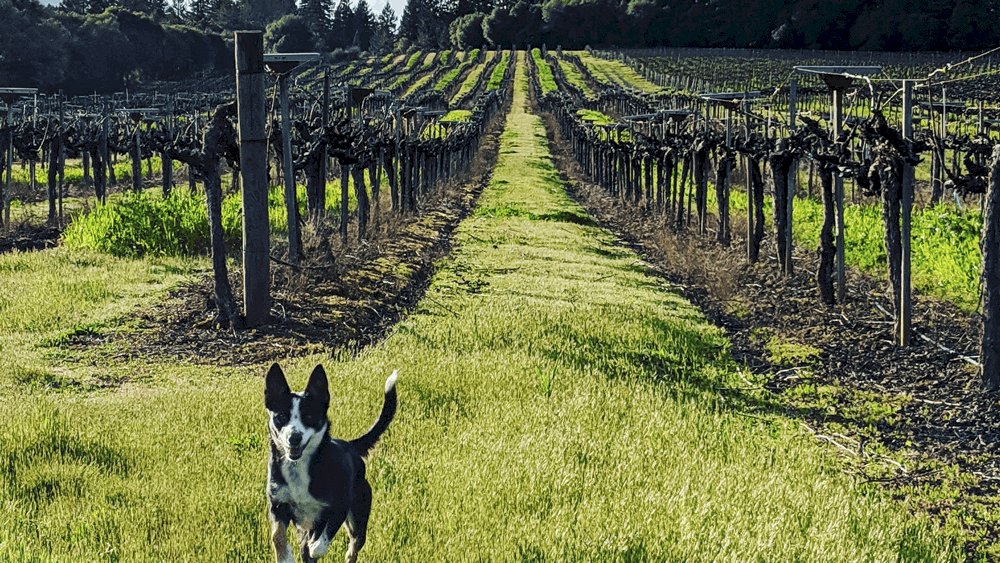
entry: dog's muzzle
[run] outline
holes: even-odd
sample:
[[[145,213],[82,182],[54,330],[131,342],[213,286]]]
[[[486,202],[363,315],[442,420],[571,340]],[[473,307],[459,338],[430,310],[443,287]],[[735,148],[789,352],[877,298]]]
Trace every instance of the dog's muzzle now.
[[[302,435],[293,433],[289,438],[287,457],[292,461],[296,461],[302,457],[304,446],[302,439]]]

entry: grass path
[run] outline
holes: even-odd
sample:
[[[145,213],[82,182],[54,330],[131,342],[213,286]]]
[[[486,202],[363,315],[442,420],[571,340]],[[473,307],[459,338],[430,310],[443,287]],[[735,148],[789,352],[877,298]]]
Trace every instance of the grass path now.
[[[356,358],[309,358],[284,363],[294,389],[301,389],[312,366],[323,359],[331,380],[331,433],[350,438],[364,431],[378,413],[382,382],[392,369],[400,370],[400,413],[368,467],[376,500],[362,561],[776,561],[947,561],[959,559],[949,540],[838,472],[818,446],[786,420],[763,421],[737,414],[719,401],[715,386],[743,386],[728,359],[725,337],[590,219],[567,195],[550,160],[542,122],[527,111],[524,52],[519,54],[514,100],[494,176],[475,213],[457,229],[458,251],[441,264],[423,301],[387,341]],[[135,360],[111,367],[132,383],[105,391],[42,392],[21,387],[0,401],[0,417],[8,423],[0,437],[0,561],[270,561],[263,490],[267,450],[261,376],[266,366],[234,371]],[[337,561],[346,546],[338,534],[328,560]],[[72,368],[81,371],[97,368],[81,361]]]

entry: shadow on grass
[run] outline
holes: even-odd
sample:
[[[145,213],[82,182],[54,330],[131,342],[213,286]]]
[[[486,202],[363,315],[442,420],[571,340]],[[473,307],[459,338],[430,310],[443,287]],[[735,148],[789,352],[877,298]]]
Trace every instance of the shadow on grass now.
[[[126,454],[100,442],[80,436],[69,430],[60,414],[56,411],[45,416],[29,435],[11,436],[3,449],[7,451],[0,458],[0,473],[8,491],[30,505],[41,506],[52,502],[57,496],[81,496],[86,493],[89,485],[80,473],[82,468],[95,467],[102,473],[126,476],[132,471],[132,463]]]
[[[619,333],[577,327],[570,323],[554,323],[545,329],[549,337],[541,340],[564,343],[542,349],[542,354],[551,361],[564,363],[578,370],[592,369],[610,379],[632,381],[639,379],[659,384],[675,398],[711,400],[714,408],[766,421],[768,416],[778,416],[804,420],[831,422],[858,426],[867,424],[862,412],[831,411],[822,405],[814,404],[791,406],[780,397],[758,387],[737,385],[714,374],[732,373],[735,368],[730,357],[728,346],[719,339],[709,337],[697,330],[689,330],[676,319],[645,318],[637,320],[641,325],[636,333],[649,336],[623,343]]]

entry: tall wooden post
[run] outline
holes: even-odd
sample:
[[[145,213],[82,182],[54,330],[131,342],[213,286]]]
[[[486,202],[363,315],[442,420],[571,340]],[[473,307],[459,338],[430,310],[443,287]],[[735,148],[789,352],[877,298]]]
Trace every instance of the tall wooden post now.
[[[898,344],[905,347],[909,345],[912,310],[911,295],[911,213],[914,196],[914,166],[905,162],[903,166],[901,213],[901,234],[900,290],[898,298],[900,302],[896,309],[899,313],[899,318],[897,322],[898,334]],[[902,132],[904,139],[912,140],[913,134],[912,112],[913,108],[913,90],[914,80],[903,80],[903,87]]]
[[[168,197],[172,191],[173,183],[173,162],[169,155],[165,152],[161,152],[161,182],[164,197]],[[168,119],[161,124],[165,129],[168,135],[172,134],[172,130]]]
[[[190,164],[188,167],[189,183],[189,187],[191,194],[196,193],[197,187],[195,176],[195,169]],[[198,109],[195,109],[192,116],[192,119],[194,127],[193,130],[198,132],[200,129]]]
[[[100,198],[102,203],[106,203],[107,187],[109,179],[113,178],[113,164],[110,159],[110,154],[108,145],[110,125],[110,118],[105,114],[102,118],[102,127],[99,139],[99,150],[103,163],[103,167],[100,172],[103,176],[104,170],[108,170],[109,176],[106,178],[102,177]]]
[[[247,326],[258,326],[266,322],[270,308],[269,284],[270,280],[267,160],[265,126],[266,117],[265,104],[263,50],[263,33],[258,31],[240,31],[235,32],[240,156],[240,173],[242,178],[244,310]]]
[[[341,161],[340,167],[341,169],[341,202],[340,225],[340,234],[343,242],[347,243],[348,233],[349,211],[349,188],[351,165]]]
[[[757,242],[754,238],[755,227],[754,220],[754,201],[752,173],[750,169],[750,162],[751,156],[748,154],[744,156],[744,162],[747,202],[747,255],[748,263],[755,263],[758,253],[756,247]],[[750,101],[745,99],[743,104],[744,106],[744,125],[746,138],[749,138],[751,133],[750,128]]]
[[[141,122],[136,121],[136,125],[134,143],[134,155],[132,159],[132,179],[133,191],[137,193],[142,190],[142,177],[141,154]]]

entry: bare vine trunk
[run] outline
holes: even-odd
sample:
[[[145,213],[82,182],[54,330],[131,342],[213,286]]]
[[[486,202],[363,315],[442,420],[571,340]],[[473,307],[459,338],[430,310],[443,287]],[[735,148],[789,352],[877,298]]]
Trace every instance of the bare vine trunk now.
[[[987,390],[994,391],[1000,388],[1000,146],[996,146],[993,151],[990,167],[989,181],[985,201],[981,242],[982,264],[980,283],[980,305],[983,324],[980,351],[980,375]]]
[[[204,150],[201,160],[209,221],[214,282],[215,300],[220,313],[231,327],[243,327],[243,321],[229,282],[221,214],[222,193],[219,169],[219,159],[226,151],[227,147],[235,145],[235,132],[227,115],[234,110],[234,104],[227,104],[217,108],[203,139]]]
[[[888,155],[877,155],[871,168],[876,175],[881,188],[882,211],[884,228],[884,244],[886,250],[889,286],[897,334],[899,330],[901,283],[901,270],[902,252],[900,222],[902,187],[902,162]]]
[[[319,217],[325,214],[325,205],[326,179],[323,173],[323,161],[325,158],[323,151],[315,151],[306,157],[304,169],[306,176],[307,213],[310,220],[314,220]]]
[[[698,217],[699,233],[704,234],[706,230],[707,196],[708,172],[708,151],[704,149],[700,149],[695,154],[696,163],[694,167],[695,179],[695,209]]]
[[[788,180],[794,160],[794,156],[783,150],[769,157],[769,165],[771,172],[771,181],[773,193],[773,215],[775,230],[777,253],[780,269],[783,273],[787,273],[784,258],[787,248],[791,244],[789,227],[787,219],[788,193]]]
[[[835,298],[833,278],[836,248],[833,231],[835,222],[835,205],[833,171],[821,171],[822,196],[823,204],[823,222],[821,227],[819,247],[818,251],[820,260],[816,279],[822,302],[828,306],[834,306]]]
[[[764,213],[763,209],[764,197],[764,184],[760,164],[756,159],[752,157],[748,159],[750,179],[751,193],[747,196],[753,200],[754,228],[750,243],[750,259],[751,263],[756,263],[759,259],[759,255],[760,247],[764,238]]]
[[[57,219],[57,180],[59,145],[58,136],[50,142],[49,151],[49,162],[47,175],[48,214],[48,221],[53,224]]]
[[[365,166],[360,163],[352,167],[352,174],[358,208],[357,207],[358,219],[358,237],[359,241],[365,238],[369,219],[370,209],[369,199],[364,177]]]
[[[730,157],[727,155],[717,160],[716,185],[716,196],[718,207],[718,223],[717,240],[724,246],[728,246],[730,242],[731,237],[729,221],[729,185]]]

